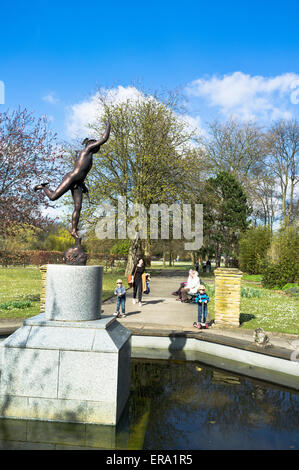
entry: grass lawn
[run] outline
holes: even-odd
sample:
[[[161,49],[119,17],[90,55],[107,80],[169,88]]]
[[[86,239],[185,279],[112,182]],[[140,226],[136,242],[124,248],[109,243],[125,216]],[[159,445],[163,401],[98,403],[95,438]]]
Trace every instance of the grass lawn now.
[[[12,267],[6,268],[0,267],[0,318],[26,318],[31,317],[40,313],[41,274],[38,267],[31,266],[26,268],[20,267]],[[126,279],[124,275],[124,270],[116,268],[104,273],[103,286],[103,301],[113,294],[116,284],[117,277],[122,277],[125,286],[127,286]]]
[[[261,284],[261,276],[255,275],[244,275],[242,278],[242,289],[240,313],[241,328],[254,329],[260,327],[267,331],[295,334],[299,334],[299,305],[298,296],[287,294],[282,291],[279,291],[263,288]],[[207,281],[207,291],[210,297],[209,308],[210,317],[214,319],[214,283],[211,284],[211,276],[200,275],[203,282]]]
[[[263,288],[261,285],[261,276],[253,275],[245,275],[242,279],[242,286],[258,292],[261,297],[253,298],[241,297],[241,317],[242,327],[252,329],[260,327],[267,331],[273,331],[294,334],[299,334],[299,302],[298,295],[293,295],[280,291]]]

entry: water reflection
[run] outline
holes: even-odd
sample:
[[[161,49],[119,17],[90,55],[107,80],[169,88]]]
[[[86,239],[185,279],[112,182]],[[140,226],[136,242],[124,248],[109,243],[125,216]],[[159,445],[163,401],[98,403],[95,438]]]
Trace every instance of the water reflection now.
[[[0,419],[0,449],[174,449],[281,449],[298,448],[299,436],[298,414],[299,410],[299,396],[297,392],[226,372],[195,362],[185,362],[180,356],[171,361],[148,360],[132,360],[131,379],[131,395],[118,426],[106,426],[5,419]]]

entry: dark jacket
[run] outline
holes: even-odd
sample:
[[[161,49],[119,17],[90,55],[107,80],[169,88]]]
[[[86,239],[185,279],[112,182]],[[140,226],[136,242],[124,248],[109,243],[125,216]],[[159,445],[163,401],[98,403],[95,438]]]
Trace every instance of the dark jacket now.
[[[140,267],[138,266],[137,268],[137,263],[136,263],[133,268],[131,274],[132,276],[139,278],[137,277],[141,277],[145,270],[145,268],[144,264]],[[136,274],[135,272],[136,269]]]

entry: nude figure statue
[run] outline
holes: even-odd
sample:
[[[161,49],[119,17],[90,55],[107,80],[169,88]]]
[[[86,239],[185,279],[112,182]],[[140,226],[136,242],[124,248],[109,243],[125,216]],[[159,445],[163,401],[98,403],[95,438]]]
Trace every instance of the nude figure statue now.
[[[34,191],[43,190],[51,201],[55,201],[65,194],[69,190],[71,190],[74,203],[74,210],[72,216],[72,230],[71,235],[76,239],[80,239],[78,232],[78,224],[82,206],[82,197],[83,193],[88,193],[88,190],[84,182],[84,181],[92,166],[93,160],[93,154],[97,153],[102,145],[108,140],[110,133],[110,123],[107,121],[105,131],[101,139],[97,140],[85,138],[82,143],[85,147],[77,159],[73,170],[65,175],[61,183],[54,191],[51,190],[46,186],[50,183],[43,183],[39,184],[34,187]]]

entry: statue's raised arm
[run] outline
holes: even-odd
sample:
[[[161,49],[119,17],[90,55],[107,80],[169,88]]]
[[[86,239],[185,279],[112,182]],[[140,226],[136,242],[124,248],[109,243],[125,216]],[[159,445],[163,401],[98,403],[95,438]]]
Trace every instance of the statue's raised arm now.
[[[106,128],[102,136],[99,140],[92,140],[87,144],[86,148],[87,152],[96,153],[98,152],[102,144],[103,145],[108,140],[110,133],[110,127],[111,129],[110,123],[108,120],[106,123]]]

